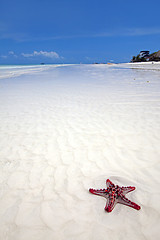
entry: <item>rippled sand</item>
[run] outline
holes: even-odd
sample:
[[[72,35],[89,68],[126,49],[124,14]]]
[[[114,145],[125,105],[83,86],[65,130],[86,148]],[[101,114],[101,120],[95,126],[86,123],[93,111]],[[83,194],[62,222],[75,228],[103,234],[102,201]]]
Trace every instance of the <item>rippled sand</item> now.
[[[12,73],[11,69],[5,71],[10,71],[8,76],[6,72],[0,80],[0,197],[0,239],[7,240],[102,240],[110,239],[151,240],[159,238],[160,212],[160,123],[160,65],[154,69],[152,65],[131,65],[124,64],[111,66],[103,65],[87,65],[45,66],[38,69]],[[132,184],[137,189],[126,196],[141,206],[141,210],[137,211],[124,205],[117,204],[113,212],[109,213],[104,211],[106,199],[88,193],[88,188],[104,188],[107,177],[111,179],[115,184],[127,186]]]

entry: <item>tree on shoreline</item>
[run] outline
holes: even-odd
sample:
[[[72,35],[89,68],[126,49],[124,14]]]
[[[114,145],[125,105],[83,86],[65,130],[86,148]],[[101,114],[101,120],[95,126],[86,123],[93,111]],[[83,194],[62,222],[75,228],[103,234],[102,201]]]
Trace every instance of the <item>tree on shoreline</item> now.
[[[155,61],[160,61],[160,50],[159,51],[149,54],[144,55],[142,54],[141,53],[144,52],[146,51],[141,51],[137,56],[133,56],[130,62],[140,62]]]

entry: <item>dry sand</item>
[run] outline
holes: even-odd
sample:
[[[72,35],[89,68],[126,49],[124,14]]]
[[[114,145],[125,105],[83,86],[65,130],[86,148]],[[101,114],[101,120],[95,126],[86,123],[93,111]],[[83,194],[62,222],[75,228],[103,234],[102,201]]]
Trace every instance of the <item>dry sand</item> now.
[[[159,239],[160,231],[160,131],[160,64],[121,64],[111,66],[101,65],[36,66],[36,71],[32,68],[17,69],[1,68],[0,93],[0,220],[0,239],[5,240],[119,240],[127,239],[135,240],[148,240]],[[135,191],[126,195],[130,200],[134,201],[141,206],[142,210],[138,211],[118,203],[112,213],[104,212],[106,202],[104,198],[93,195],[88,192],[88,188],[104,188],[107,177],[111,179],[115,184],[127,186],[132,185],[136,187]]]

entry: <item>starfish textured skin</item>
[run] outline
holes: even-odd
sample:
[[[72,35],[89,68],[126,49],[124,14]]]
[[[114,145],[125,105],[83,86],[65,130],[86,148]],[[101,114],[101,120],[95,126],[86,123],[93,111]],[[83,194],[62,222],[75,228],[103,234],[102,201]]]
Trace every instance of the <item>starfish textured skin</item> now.
[[[90,187],[89,191],[90,193],[104,197],[108,200],[107,201],[105,208],[105,211],[110,212],[112,211],[116,204],[117,203],[123,204],[133,208],[137,210],[140,210],[141,208],[140,206],[126,198],[125,195],[126,194],[136,189],[135,188],[135,187],[130,186],[126,187],[121,187],[112,183],[108,178],[106,181],[107,188],[105,189],[98,189],[100,190],[91,189]]]

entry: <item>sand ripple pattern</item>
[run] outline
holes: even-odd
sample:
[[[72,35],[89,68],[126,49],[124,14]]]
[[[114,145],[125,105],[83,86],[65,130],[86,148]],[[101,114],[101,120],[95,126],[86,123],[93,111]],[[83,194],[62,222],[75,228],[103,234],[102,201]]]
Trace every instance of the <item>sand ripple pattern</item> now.
[[[158,239],[160,219],[160,192],[159,188],[160,180],[159,176],[160,168],[160,126],[159,122],[160,116],[160,71],[144,71],[136,69],[125,69],[111,67],[104,65],[69,65],[67,66],[59,66],[31,74],[25,74],[16,77],[1,79],[0,84],[0,206],[0,239],[7,240],[67,240],[82,240],[131,239],[144,240]],[[135,185],[138,189],[127,196],[142,206],[142,211],[137,211],[118,204],[111,214],[107,214],[103,209],[105,205],[105,200],[88,194],[88,187],[101,188],[105,187],[105,179],[109,178],[120,185]]]

